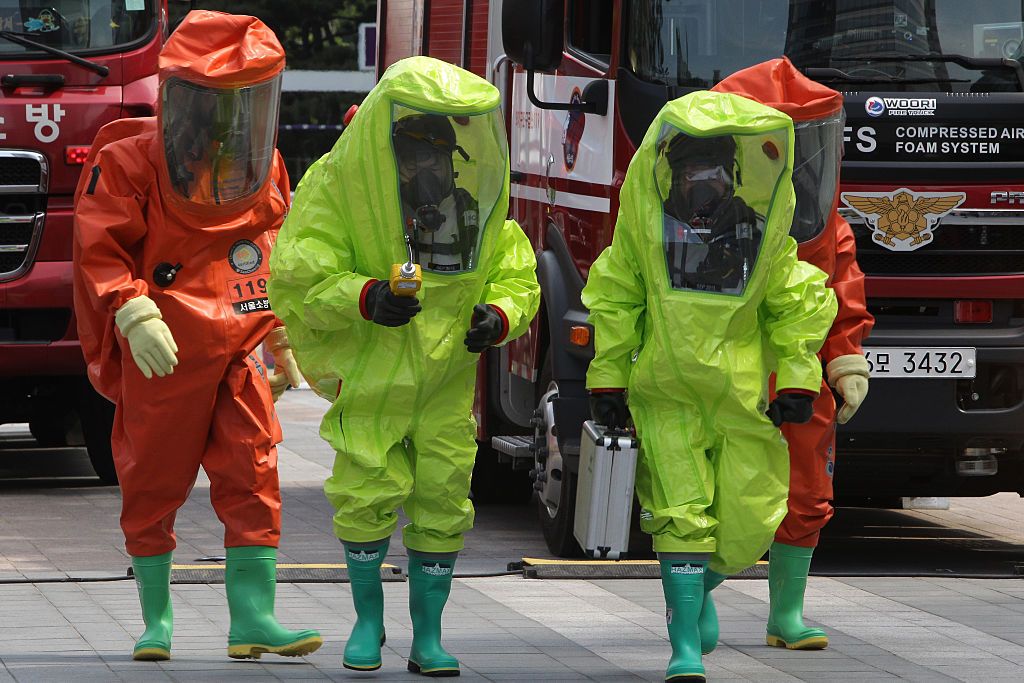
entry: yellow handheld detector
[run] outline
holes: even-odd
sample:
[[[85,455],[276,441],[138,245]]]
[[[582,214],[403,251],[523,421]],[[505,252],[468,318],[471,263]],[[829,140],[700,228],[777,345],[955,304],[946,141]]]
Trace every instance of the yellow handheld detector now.
[[[408,255],[408,262],[401,264],[397,263],[392,265],[389,279],[391,292],[397,296],[414,297],[420,290],[422,283],[422,273],[421,266],[414,261],[410,238],[407,234],[405,238]]]

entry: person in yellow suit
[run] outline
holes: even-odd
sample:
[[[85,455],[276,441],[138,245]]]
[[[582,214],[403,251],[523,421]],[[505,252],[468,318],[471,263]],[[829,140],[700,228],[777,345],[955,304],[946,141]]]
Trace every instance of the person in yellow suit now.
[[[784,422],[807,422],[821,383],[821,367],[816,355],[836,315],[837,304],[822,271],[796,259],[797,244],[789,235],[794,205],[792,174],[794,133],[790,117],[739,96],[698,91],[667,104],[653,122],[630,165],[622,189],[613,242],[594,263],[582,296],[595,332],[596,355],[586,374],[594,420],[611,427],[624,427],[631,413],[641,444],[635,486],[641,505],[641,527],[651,535],[661,566],[672,652],[665,681],[704,681],[698,625],[707,567],[726,576],[750,566],[766,551],[786,510],[789,473],[788,448],[777,427]],[[768,378],[775,369],[779,396],[769,403]]]
[[[270,298],[276,313],[285,321],[301,368],[315,388],[334,399],[321,424],[321,434],[338,452],[325,491],[336,510],[333,528],[345,547],[358,619],[345,648],[343,666],[361,671],[380,668],[383,639],[383,595],[379,570],[398,520],[396,509],[402,505],[410,522],[402,531],[409,557],[410,607],[414,631],[408,669],[428,675],[457,675],[460,664],[440,646],[441,613],[449,594],[454,564],[475,516],[468,494],[476,451],[475,424],[471,414],[479,353],[525,333],[540,303],[533,248],[520,227],[507,218],[509,164],[498,89],[459,67],[426,57],[413,57],[392,65],[368,95],[332,151],[314,164],[304,176],[271,258]],[[422,270],[423,283],[417,297],[397,296],[387,281],[393,264],[408,261],[408,252]]]

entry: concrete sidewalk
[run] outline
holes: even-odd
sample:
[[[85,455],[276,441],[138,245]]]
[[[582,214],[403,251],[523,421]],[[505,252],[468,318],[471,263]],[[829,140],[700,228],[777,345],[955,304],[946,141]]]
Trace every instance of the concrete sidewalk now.
[[[176,626],[172,660],[165,663],[132,662],[129,652],[142,626],[135,586],[125,583],[0,584],[0,681],[48,681],[423,680],[404,669],[411,636],[406,583],[385,583],[387,642],[382,670],[371,675],[341,669],[342,650],[354,617],[348,584],[280,584],[278,616],[286,626],[320,628],[327,642],[318,653],[294,661],[266,655],[261,661],[232,661],[225,654],[228,619],[222,585],[174,585]],[[792,652],[763,645],[768,583],[762,580],[729,580],[716,594],[722,629],[722,645],[704,660],[710,681],[873,681],[878,680],[1020,682],[1024,668],[1024,583],[1018,580],[908,579],[811,579],[807,603],[808,617],[831,634],[832,646],[821,652]],[[445,644],[463,663],[463,679],[502,681],[594,680],[598,681],[661,680],[668,656],[660,582],[652,580],[560,581],[497,577],[456,580],[445,616]]]
[[[14,426],[0,426],[0,581],[123,575],[130,562],[118,523],[121,503],[119,489],[97,485],[84,449],[21,450],[18,443],[31,442],[26,425],[18,436]],[[1024,573],[1024,499],[1010,492],[983,498],[955,498],[949,511],[841,509],[826,528],[811,571],[824,575],[869,573],[887,575],[958,574],[967,567],[982,575],[1011,574],[1016,563]],[[317,433],[327,403],[308,390],[288,391],[276,405],[286,438],[279,448],[279,469],[283,502],[283,530],[279,560],[283,563],[339,563],[344,557],[331,525],[333,510],[322,492],[323,482],[330,474],[335,454]],[[466,537],[466,548],[459,560],[459,574],[495,573],[523,557],[550,557],[539,528],[533,504],[478,506],[475,527]],[[176,562],[187,563],[223,552],[223,530],[209,502],[209,481],[202,471],[189,500],[178,512]],[[404,551],[397,531],[388,558],[394,564],[404,560]]]
[[[354,617],[348,584],[280,583],[277,615],[286,626],[319,628],[327,641],[319,653],[297,661],[267,656],[258,662],[237,662],[226,658],[227,609],[222,585],[173,585],[177,629],[171,662],[132,663],[129,653],[143,626],[134,582],[44,583],[44,579],[123,575],[129,564],[118,523],[120,501],[117,488],[95,486],[82,450],[21,451],[0,439],[0,466],[13,472],[0,486],[0,681],[74,681],[423,680],[404,669],[411,636],[405,582],[386,583],[388,639],[383,670],[363,675],[341,668],[341,654]],[[710,681],[877,681],[1024,681],[1024,581],[950,578],[829,578],[811,577],[806,609],[810,622],[828,630],[833,644],[822,652],[791,652],[763,645],[768,586],[765,580],[729,580],[716,593],[724,643],[704,660]],[[447,647],[462,660],[464,679],[501,681],[618,680],[661,681],[669,655],[659,580],[555,581],[509,577],[457,578],[445,617]],[[1002,547],[1019,550],[1024,540],[1024,501],[1011,493],[979,499],[955,499],[949,511],[841,510],[825,534],[839,550],[831,564],[845,568],[864,563],[899,569],[910,555],[941,558],[921,567],[947,571],[948,558],[1018,557]],[[331,509],[321,490],[335,455],[316,433],[325,404],[308,391],[288,392],[278,405],[287,440],[280,447],[284,524],[280,563],[339,563],[344,557],[331,529]],[[481,506],[455,574],[496,573],[523,556],[548,556],[532,506]],[[191,498],[178,514],[176,563],[188,564],[203,556],[223,554],[222,529],[208,501],[208,481],[201,476]],[[397,535],[387,562],[405,567],[404,550]],[[827,542],[814,566],[827,565]]]

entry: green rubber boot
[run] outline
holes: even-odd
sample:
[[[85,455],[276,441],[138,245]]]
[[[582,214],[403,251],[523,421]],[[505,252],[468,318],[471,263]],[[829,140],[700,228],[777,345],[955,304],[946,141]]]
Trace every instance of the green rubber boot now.
[[[225,585],[231,621],[228,645],[228,656],[237,659],[259,659],[264,652],[286,656],[302,656],[316,651],[324,642],[316,630],[291,631],[283,628],[274,617],[277,548],[264,546],[226,548]]]
[[[727,577],[709,569],[705,572],[704,581],[704,595],[702,607],[698,621],[698,626],[701,642],[701,652],[706,655],[712,652],[717,646],[719,638],[719,625],[716,607],[712,597],[712,591],[720,585]]]
[[[384,600],[380,570],[389,546],[388,538],[368,543],[353,543],[343,542],[353,598],[357,618],[345,647],[342,664],[346,668],[358,671],[373,671],[382,667],[381,648],[385,641],[383,617]]]
[[[459,661],[445,651],[441,644],[442,611],[449,596],[457,553],[425,553],[409,550],[409,604],[413,627],[413,640],[408,663],[408,671],[432,677],[460,676]]]
[[[672,648],[672,654],[665,676],[665,681],[673,683],[706,681],[705,672],[701,659],[698,621],[704,599],[704,577],[707,561],[691,559],[695,556],[659,553],[662,582],[667,609],[666,613],[668,633]]]
[[[803,603],[809,567],[814,549],[787,545],[776,542],[770,548],[769,568],[770,608],[766,639],[768,645],[797,650],[814,650],[827,648],[829,642],[826,633],[820,629],[807,627],[803,621]]]
[[[172,553],[168,552],[161,555],[132,558],[132,566],[137,585],[146,630],[136,643],[133,652],[133,659],[143,661],[162,661],[170,659],[170,650],[173,627],[173,616],[169,585],[172,559]]]

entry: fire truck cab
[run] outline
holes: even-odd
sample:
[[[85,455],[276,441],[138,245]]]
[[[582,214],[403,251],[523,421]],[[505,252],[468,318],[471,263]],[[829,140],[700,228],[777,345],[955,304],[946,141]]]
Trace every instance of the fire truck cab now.
[[[117,482],[109,445],[114,406],[96,393],[87,380],[72,307],[72,240],[73,196],[91,142],[100,127],[118,118],[154,115],[157,96],[157,56],[170,31],[167,0],[0,0],[0,423],[27,422],[40,447],[85,445],[97,474],[106,483]],[[182,16],[192,2],[174,2]]]
[[[502,89],[510,142],[512,214],[536,246],[544,302],[530,334],[489,355],[481,370],[477,409],[482,438],[494,447],[481,449],[478,463],[504,461],[532,474],[542,528],[551,551],[566,555],[577,552],[572,530],[581,425],[588,415],[584,375],[593,351],[593,335],[579,297],[592,262],[611,240],[621,184],[636,147],[663,103],[697,89],[707,89],[736,70],[786,54],[806,75],[844,93],[846,118],[841,210],[854,228],[871,311],[878,322],[865,350],[872,367],[871,395],[856,417],[838,431],[836,495],[849,500],[887,501],[906,496],[987,495],[1005,490],[1024,494],[1024,185],[1024,131],[1016,113],[1024,103],[1024,8],[1011,0],[967,4],[956,0],[877,0],[508,0],[498,3],[433,0],[380,0],[378,25],[380,69],[408,54],[431,54],[486,75]]]

